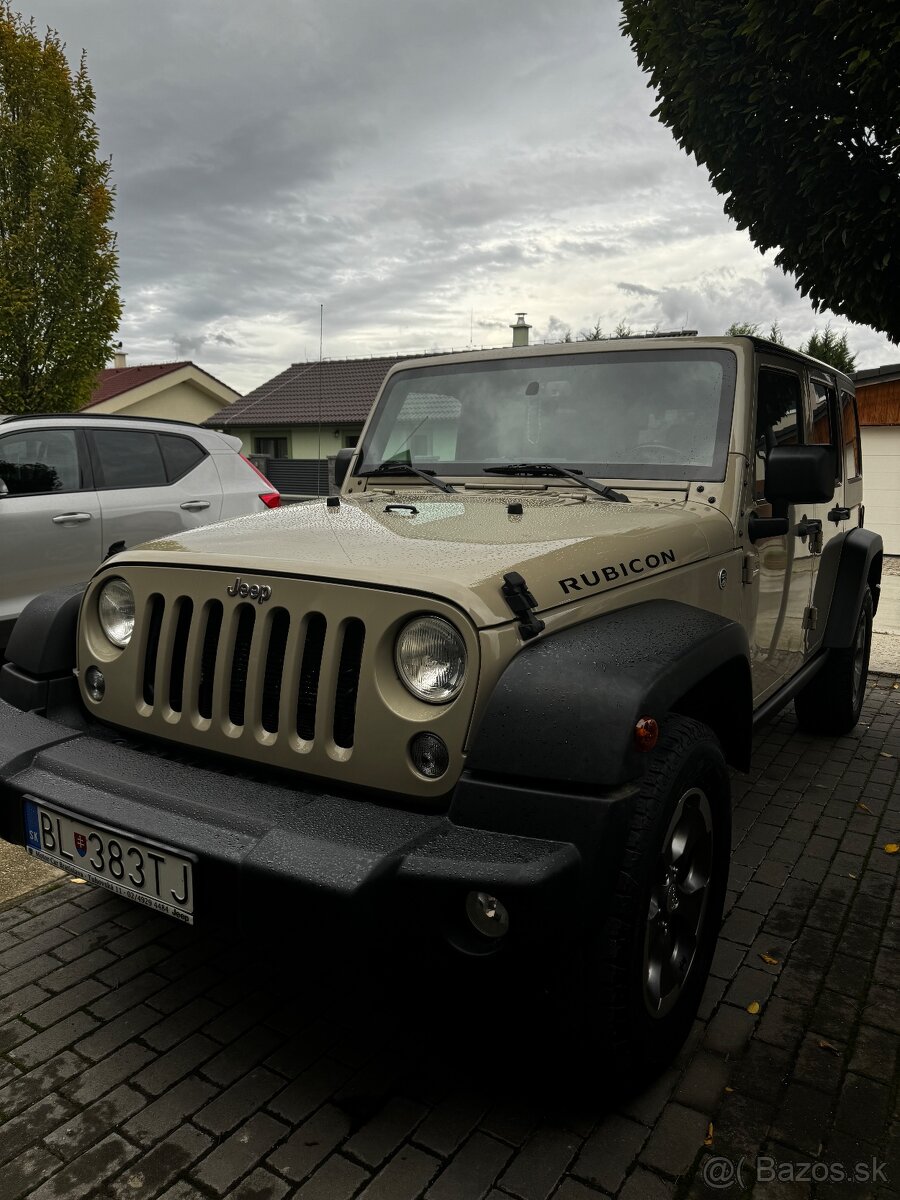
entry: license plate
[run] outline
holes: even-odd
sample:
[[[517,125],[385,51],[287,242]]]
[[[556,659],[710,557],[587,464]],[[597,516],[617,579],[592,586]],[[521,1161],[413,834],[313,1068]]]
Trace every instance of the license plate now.
[[[134,838],[119,831],[84,821],[31,799],[25,799],[26,848],[31,855],[127,898],[137,901],[189,924],[193,924],[193,886],[191,861],[169,849]]]

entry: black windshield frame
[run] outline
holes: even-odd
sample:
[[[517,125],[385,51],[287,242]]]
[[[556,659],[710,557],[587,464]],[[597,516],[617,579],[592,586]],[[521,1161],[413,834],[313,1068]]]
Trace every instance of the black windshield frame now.
[[[392,429],[404,400],[396,388],[416,380],[428,381],[458,375],[550,370],[555,374],[566,371],[567,366],[624,365],[633,362],[652,363],[664,368],[667,363],[686,362],[715,362],[722,368],[722,377],[711,464],[605,462],[599,459],[579,461],[565,460],[565,467],[593,478],[624,480],[630,479],[716,482],[725,478],[737,378],[737,357],[733,350],[716,347],[683,347],[589,352],[485,359],[447,364],[429,364],[396,372],[389,380],[363,437],[355,473],[359,474],[378,466],[382,459],[373,455],[373,445],[382,439],[380,428],[385,420]],[[503,460],[457,460],[424,458],[420,460],[414,456],[413,461],[436,471],[444,478],[477,477],[484,481],[483,467],[502,464]],[[508,461],[517,461],[520,456],[511,456]]]

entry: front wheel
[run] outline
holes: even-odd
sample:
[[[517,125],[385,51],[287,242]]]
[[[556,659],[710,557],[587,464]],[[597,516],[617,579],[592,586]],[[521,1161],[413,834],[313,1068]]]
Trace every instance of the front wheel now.
[[[586,1023],[591,1029],[595,1050],[618,1077],[638,1085],[664,1068],[682,1045],[698,1009],[720,927],[730,859],[730,784],[724,757],[716,737],[708,727],[692,719],[671,715],[664,724],[664,733],[649,762],[645,779],[633,808],[610,914],[589,938],[585,954]]]
[[[842,735],[850,732],[859,721],[863,704],[870,657],[873,616],[872,592],[866,587],[852,642],[848,648],[828,651],[826,664],[793,700],[798,723],[803,731],[820,734]]]

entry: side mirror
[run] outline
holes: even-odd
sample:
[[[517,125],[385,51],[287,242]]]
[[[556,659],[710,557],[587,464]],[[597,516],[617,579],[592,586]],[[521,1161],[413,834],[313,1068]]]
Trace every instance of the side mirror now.
[[[766,459],[764,496],[776,510],[790,504],[803,504],[826,503],[833,499],[835,486],[835,451],[831,445],[793,445],[773,447]]]
[[[350,465],[357,451],[357,447],[349,447],[338,450],[335,457],[334,468],[334,480],[335,484],[338,488],[342,486],[347,476]]]

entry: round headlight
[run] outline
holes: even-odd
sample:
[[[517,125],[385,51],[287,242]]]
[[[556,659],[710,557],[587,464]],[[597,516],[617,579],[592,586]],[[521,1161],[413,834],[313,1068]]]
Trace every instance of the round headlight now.
[[[98,601],[98,614],[101,627],[105,635],[113,645],[122,648],[128,645],[133,633],[135,620],[135,602],[131,587],[122,579],[117,578],[107,582],[100,591]]]
[[[410,621],[399,634],[395,648],[395,662],[401,680],[412,694],[428,703],[445,703],[455,698],[461,690],[465,676],[466,656],[465,645],[460,634],[448,621],[436,616],[423,616]]]

